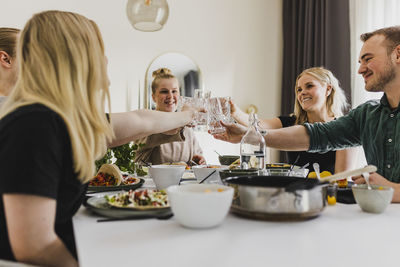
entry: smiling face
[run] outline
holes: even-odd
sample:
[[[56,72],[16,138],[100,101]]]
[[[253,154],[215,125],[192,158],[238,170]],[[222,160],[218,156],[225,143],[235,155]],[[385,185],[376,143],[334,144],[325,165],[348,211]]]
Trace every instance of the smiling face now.
[[[153,101],[156,103],[156,110],[168,112],[173,112],[177,109],[178,99],[180,95],[179,90],[179,84],[177,79],[175,78],[170,78],[168,79],[160,79],[160,80],[156,89],[155,93],[152,94]]]
[[[384,91],[385,87],[391,82],[393,81],[396,75],[395,68],[391,60],[391,56],[387,54],[387,49],[384,43],[385,38],[382,34],[373,36],[365,42],[360,52],[359,62],[360,66],[358,72],[364,79],[365,84],[365,88],[367,91],[376,92]]]
[[[297,100],[304,111],[308,112],[313,111],[318,112],[325,108],[326,108],[326,100],[328,95],[330,94],[331,90],[327,85],[320,82],[314,77],[308,74],[304,74],[306,75],[301,76],[298,80],[296,91]]]

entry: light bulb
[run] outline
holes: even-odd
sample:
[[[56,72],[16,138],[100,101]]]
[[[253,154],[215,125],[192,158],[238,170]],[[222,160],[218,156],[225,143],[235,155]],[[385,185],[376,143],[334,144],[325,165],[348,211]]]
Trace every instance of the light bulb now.
[[[147,32],[156,31],[160,30],[166,22],[168,18],[169,14],[169,9],[168,4],[166,0],[128,0],[126,9],[128,18],[133,27],[138,30]]]

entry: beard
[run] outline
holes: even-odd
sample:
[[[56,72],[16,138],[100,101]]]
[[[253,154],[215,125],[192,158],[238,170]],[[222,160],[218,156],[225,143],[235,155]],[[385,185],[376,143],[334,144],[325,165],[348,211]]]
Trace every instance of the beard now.
[[[383,92],[387,84],[394,80],[395,76],[396,76],[395,69],[392,65],[388,62],[381,73],[381,75],[377,75],[377,81],[368,85],[365,86],[365,89],[370,92]]]

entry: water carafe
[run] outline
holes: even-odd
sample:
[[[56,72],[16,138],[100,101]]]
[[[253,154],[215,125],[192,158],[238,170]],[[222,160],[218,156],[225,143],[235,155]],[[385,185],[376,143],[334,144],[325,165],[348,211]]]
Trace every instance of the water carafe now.
[[[255,168],[261,170],[265,168],[265,164],[266,150],[265,140],[263,136],[260,132],[258,128],[258,122],[257,115],[252,112],[249,116],[249,126],[246,134],[242,137],[240,145],[241,168],[244,169]]]

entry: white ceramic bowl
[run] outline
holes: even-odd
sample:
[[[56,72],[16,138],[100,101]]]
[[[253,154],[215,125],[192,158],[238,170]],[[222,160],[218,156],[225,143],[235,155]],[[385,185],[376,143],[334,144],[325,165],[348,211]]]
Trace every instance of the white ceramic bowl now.
[[[356,201],[363,211],[371,213],[382,213],[390,203],[391,203],[394,191],[392,187],[375,185],[371,185],[371,189],[368,189],[366,184],[359,185],[353,185],[352,190]]]
[[[222,165],[199,165],[195,166],[191,166],[197,181],[199,182],[203,180],[205,178],[212,173],[214,173],[203,183],[211,183],[222,184],[219,174],[220,170],[228,169],[228,166]]]
[[[172,186],[167,189],[167,193],[173,214],[177,221],[183,226],[191,228],[207,228],[216,226],[221,224],[226,216],[232,203],[233,193],[233,187],[214,184],[186,184],[188,185]]]
[[[172,185],[178,185],[179,182],[185,170],[186,166],[180,165],[152,165],[149,169],[150,175],[154,182],[158,190],[164,189]]]

